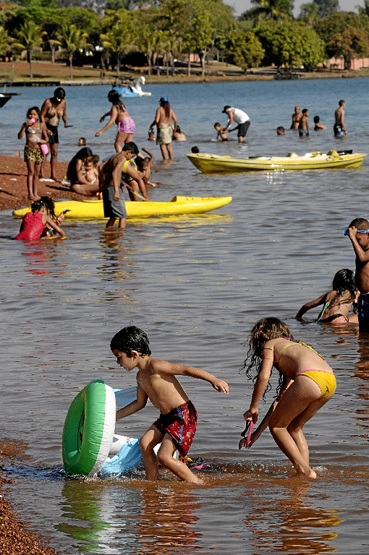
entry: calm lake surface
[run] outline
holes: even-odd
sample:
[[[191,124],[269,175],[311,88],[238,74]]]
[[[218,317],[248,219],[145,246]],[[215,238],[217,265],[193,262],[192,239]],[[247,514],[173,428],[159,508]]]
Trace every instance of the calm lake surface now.
[[[338,331],[316,324],[313,311],[302,324],[293,318],[300,306],[328,290],[338,268],[354,268],[354,252],[342,231],[354,217],[368,217],[369,158],[358,170],[256,173],[233,175],[202,175],[184,156],[195,143],[203,151],[235,156],[266,155],[349,149],[369,153],[368,78],[279,82],[247,82],[187,85],[145,85],[152,97],[127,100],[127,106],[138,127],[133,140],[153,151],[160,172],[152,175],[161,185],[151,193],[152,200],[170,200],[174,195],[233,196],[233,203],[213,213],[198,216],[129,221],[125,235],[104,236],[104,222],[65,222],[67,241],[25,243],[8,241],[20,228],[10,211],[1,212],[1,315],[2,370],[0,376],[1,402],[1,437],[19,440],[28,458],[8,467],[17,483],[9,492],[18,511],[65,553],[140,554],[316,554],[327,553],[368,554],[369,428],[369,337],[353,327]],[[132,323],[147,331],[154,356],[203,368],[229,382],[229,397],[215,392],[208,383],[185,378],[181,380],[199,412],[198,430],[190,454],[203,457],[211,468],[202,472],[204,486],[190,488],[166,475],[156,485],[146,483],[142,470],[116,480],[66,480],[62,471],[61,439],[64,420],[73,397],[91,380],[101,377],[116,389],[135,385],[135,375],[117,367],[108,345],[115,332]],[[246,354],[245,342],[254,323],[265,315],[285,319],[294,336],[315,346],[334,368],[339,386],[334,397],[304,428],[318,478],[314,483],[294,476],[289,463],[266,430],[251,450],[239,452],[238,444],[244,425],[242,414],[249,404],[253,386],[240,371]],[[60,130],[59,160],[68,161],[77,150],[77,138],[84,135],[93,151],[103,157],[113,152],[114,128],[95,140],[100,116],[110,108],[106,98],[109,87],[67,87],[68,119],[73,128]],[[175,160],[171,166],[161,166],[159,148],[145,139],[161,95],[168,95],[188,142],[174,144]],[[12,98],[0,112],[1,154],[11,155],[25,144],[16,138],[27,109],[52,95],[52,88],[21,89],[22,96]],[[244,109],[252,119],[246,143],[239,147],[234,133],[227,144],[214,143],[214,121],[227,122],[221,111],[226,103]],[[311,121],[317,113],[328,129],[303,140],[288,129],[295,104],[309,108]],[[151,406],[117,424],[117,432],[139,438],[157,417],[157,411]],[[333,115],[340,98],[346,99],[346,124],[349,134],[341,140],[333,139]],[[276,380],[261,411],[261,417],[271,404]],[[288,136],[276,137],[276,126],[284,125]]]

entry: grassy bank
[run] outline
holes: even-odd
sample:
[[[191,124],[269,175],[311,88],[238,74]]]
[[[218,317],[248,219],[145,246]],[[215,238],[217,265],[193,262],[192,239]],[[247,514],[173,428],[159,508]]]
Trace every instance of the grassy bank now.
[[[0,82],[10,82],[15,86],[19,84],[29,84],[33,82],[39,84],[50,82],[59,82],[64,85],[81,84],[114,84],[117,79],[116,71],[107,70],[103,79],[100,75],[100,69],[91,66],[73,67],[73,79],[70,78],[70,68],[64,64],[39,61],[32,61],[33,77],[31,81],[29,63],[22,61],[0,62]],[[276,78],[277,72],[276,68],[257,68],[248,70],[246,74],[238,67],[220,63],[214,63],[206,67],[207,72],[204,79],[201,75],[195,75],[187,76],[184,72],[173,76],[164,74],[148,76],[144,68],[133,68],[129,71],[121,71],[120,77],[145,75],[148,83],[177,83],[200,82],[264,80],[272,80]],[[311,72],[293,71],[293,77],[300,79],[369,77],[369,68],[355,71],[348,70],[342,71],[317,71]],[[193,71],[199,71],[199,67],[194,67]]]

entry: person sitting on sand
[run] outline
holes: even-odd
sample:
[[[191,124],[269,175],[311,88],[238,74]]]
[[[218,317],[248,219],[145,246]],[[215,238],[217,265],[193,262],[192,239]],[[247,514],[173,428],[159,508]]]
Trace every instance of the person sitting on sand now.
[[[277,135],[286,135],[286,134],[285,130],[283,126],[279,126],[278,128],[277,126]]]
[[[320,123],[320,117],[315,115],[313,120],[315,125],[314,128],[315,131],[318,131],[328,129],[324,125]]]
[[[331,290],[314,300],[309,302],[302,306],[296,315],[296,319],[301,319],[307,311],[320,305],[324,305],[316,321],[325,324],[340,325],[348,323],[358,323],[358,317],[356,313],[349,316],[350,309],[356,303],[358,295],[358,291],[355,283],[354,274],[350,269],[341,269],[335,275],[333,281]]]
[[[228,140],[228,130],[222,128],[220,123],[218,122],[217,121],[214,125],[214,129],[217,131],[216,140],[215,138],[216,141],[220,140],[223,142],[229,141]]]
[[[78,151],[69,163],[67,171],[67,177],[70,182],[71,190],[82,195],[91,196],[99,195],[99,183],[97,182],[92,183],[86,179],[85,170],[85,164],[92,161],[93,153],[89,147],[85,147]]]
[[[60,215],[57,219],[54,212],[54,203],[51,198],[47,196],[43,196],[38,200],[33,202],[31,206],[31,212],[28,212],[24,217],[22,221],[19,234],[13,238],[17,240],[33,241],[48,236],[48,230],[50,229],[61,236],[60,237],[65,238],[64,232],[59,225],[64,218],[64,214]]]
[[[18,139],[21,139],[25,132],[26,136],[26,143],[24,151],[24,159],[27,165],[28,174],[27,175],[28,199],[33,201],[41,199],[40,198],[37,193],[40,172],[42,164],[44,161],[44,156],[40,144],[48,144],[48,136],[46,126],[41,120],[41,115],[39,107],[35,106],[28,109],[27,114],[27,121],[23,123],[18,134]]]
[[[99,156],[97,155],[93,155],[84,165],[84,173],[86,180],[92,184],[93,185],[99,185]]]

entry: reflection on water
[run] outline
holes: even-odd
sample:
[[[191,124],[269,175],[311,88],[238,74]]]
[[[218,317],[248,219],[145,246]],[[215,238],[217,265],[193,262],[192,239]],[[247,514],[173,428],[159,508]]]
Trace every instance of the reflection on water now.
[[[362,216],[368,201],[368,158],[359,171],[274,172],[228,175],[203,175],[192,166],[184,154],[196,143],[204,151],[236,156],[330,150],[338,145],[329,129],[302,141],[291,130],[286,137],[276,137],[276,125],[288,127],[294,104],[306,106],[329,124],[337,103],[337,87],[320,80],[308,82],[249,83],[182,85],[152,85],[153,97],[128,102],[138,128],[135,137],[140,146],[146,144],[146,130],[161,95],[168,94],[189,140],[174,145],[175,159],[171,167],[160,167],[160,186],[151,192],[152,200],[170,200],[174,195],[233,196],[233,202],[212,214],[129,220],[126,231],[104,232],[104,222],[66,222],[68,241],[43,241],[27,244],[4,239],[17,233],[20,224],[7,212],[0,213],[2,258],[0,272],[2,288],[0,330],[2,342],[2,371],[0,375],[2,436],[21,440],[29,460],[29,468],[13,470],[19,482],[10,495],[34,526],[51,535],[52,544],[68,553],[159,554],[218,553],[230,555],[289,553],[367,555],[368,412],[369,339],[353,326],[337,329],[310,321],[298,322],[293,318],[302,304],[328,290],[338,268],[354,268],[354,252],[341,230],[355,217]],[[203,457],[208,465],[202,487],[186,487],[164,473],[158,484],[144,483],[142,471],[118,480],[66,480],[51,470],[62,466],[61,437],[66,412],[73,398],[91,379],[102,378],[117,389],[135,384],[135,375],[117,367],[108,345],[115,332],[130,323],[147,331],[154,356],[204,368],[230,383],[230,396],[221,398],[205,381],[183,378],[183,384],[198,410],[199,424],[190,455]],[[238,451],[239,435],[244,428],[243,413],[250,400],[252,385],[239,370],[245,357],[249,330],[262,316],[277,316],[286,321],[294,336],[314,346],[333,366],[339,384],[333,399],[305,426],[312,464],[319,478],[311,484],[295,477],[290,465],[266,430],[251,450]],[[70,159],[79,135],[87,136],[88,145],[102,157],[111,152],[115,130],[105,133],[100,144],[93,138],[107,90],[95,87],[68,89],[68,112],[76,127],[61,132],[60,159]],[[366,105],[368,80],[339,80],[340,97],[347,99],[346,119],[349,132],[339,145],[361,152],[368,139],[369,121],[356,107]],[[252,123],[244,146],[232,139],[226,144],[213,143],[213,122],[219,118],[225,100],[248,109]],[[117,424],[117,432],[139,438],[158,416],[150,404],[143,410]],[[46,90],[37,88],[13,99],[22,105],[20,114],[49,95]],[[84,132],[79,127],[81,108],[87,101],[92,108],[83,120]],[[278,123],[267,106],[274,106],[278,97]],[[259,413],[263,417],[272,399],[271,393]],[[187,101],[196,95],[196,105]],[[11,130],[12,121],[3,122]]]

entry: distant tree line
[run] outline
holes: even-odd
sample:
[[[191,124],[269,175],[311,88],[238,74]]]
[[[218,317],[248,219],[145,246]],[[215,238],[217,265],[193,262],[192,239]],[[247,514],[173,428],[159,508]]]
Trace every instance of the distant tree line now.
[[[339,11],[339,0],[318,0],[303,4],[298,19],[293,18],[293,0],[251,0],[253,7],[235,20],[232,9],[219,0],[116,0],[19,0],[19,2],[7,2],[0,5],[0,56],[9,58],[26,53],[32,79],[32,58],[38,52],[47,52],[52,63],[56,62],[56,53],[66,59],[73,77],[73,65],[88,54],[104,68],[108,65],[115,66],[118,77],[123,63],[134,55],[144,60],[150,73],[159,60],[171,71],[175,72],[175,59],[186,60],[188,73],[191,73],[191,54],[198,54],[204,75],[206,59],[221,59],[244,69],[266,65],[313,68],[328,57],[343,57],[348,65],[351,58],[369,56],[369,0],[365,0],[358,14]]]

